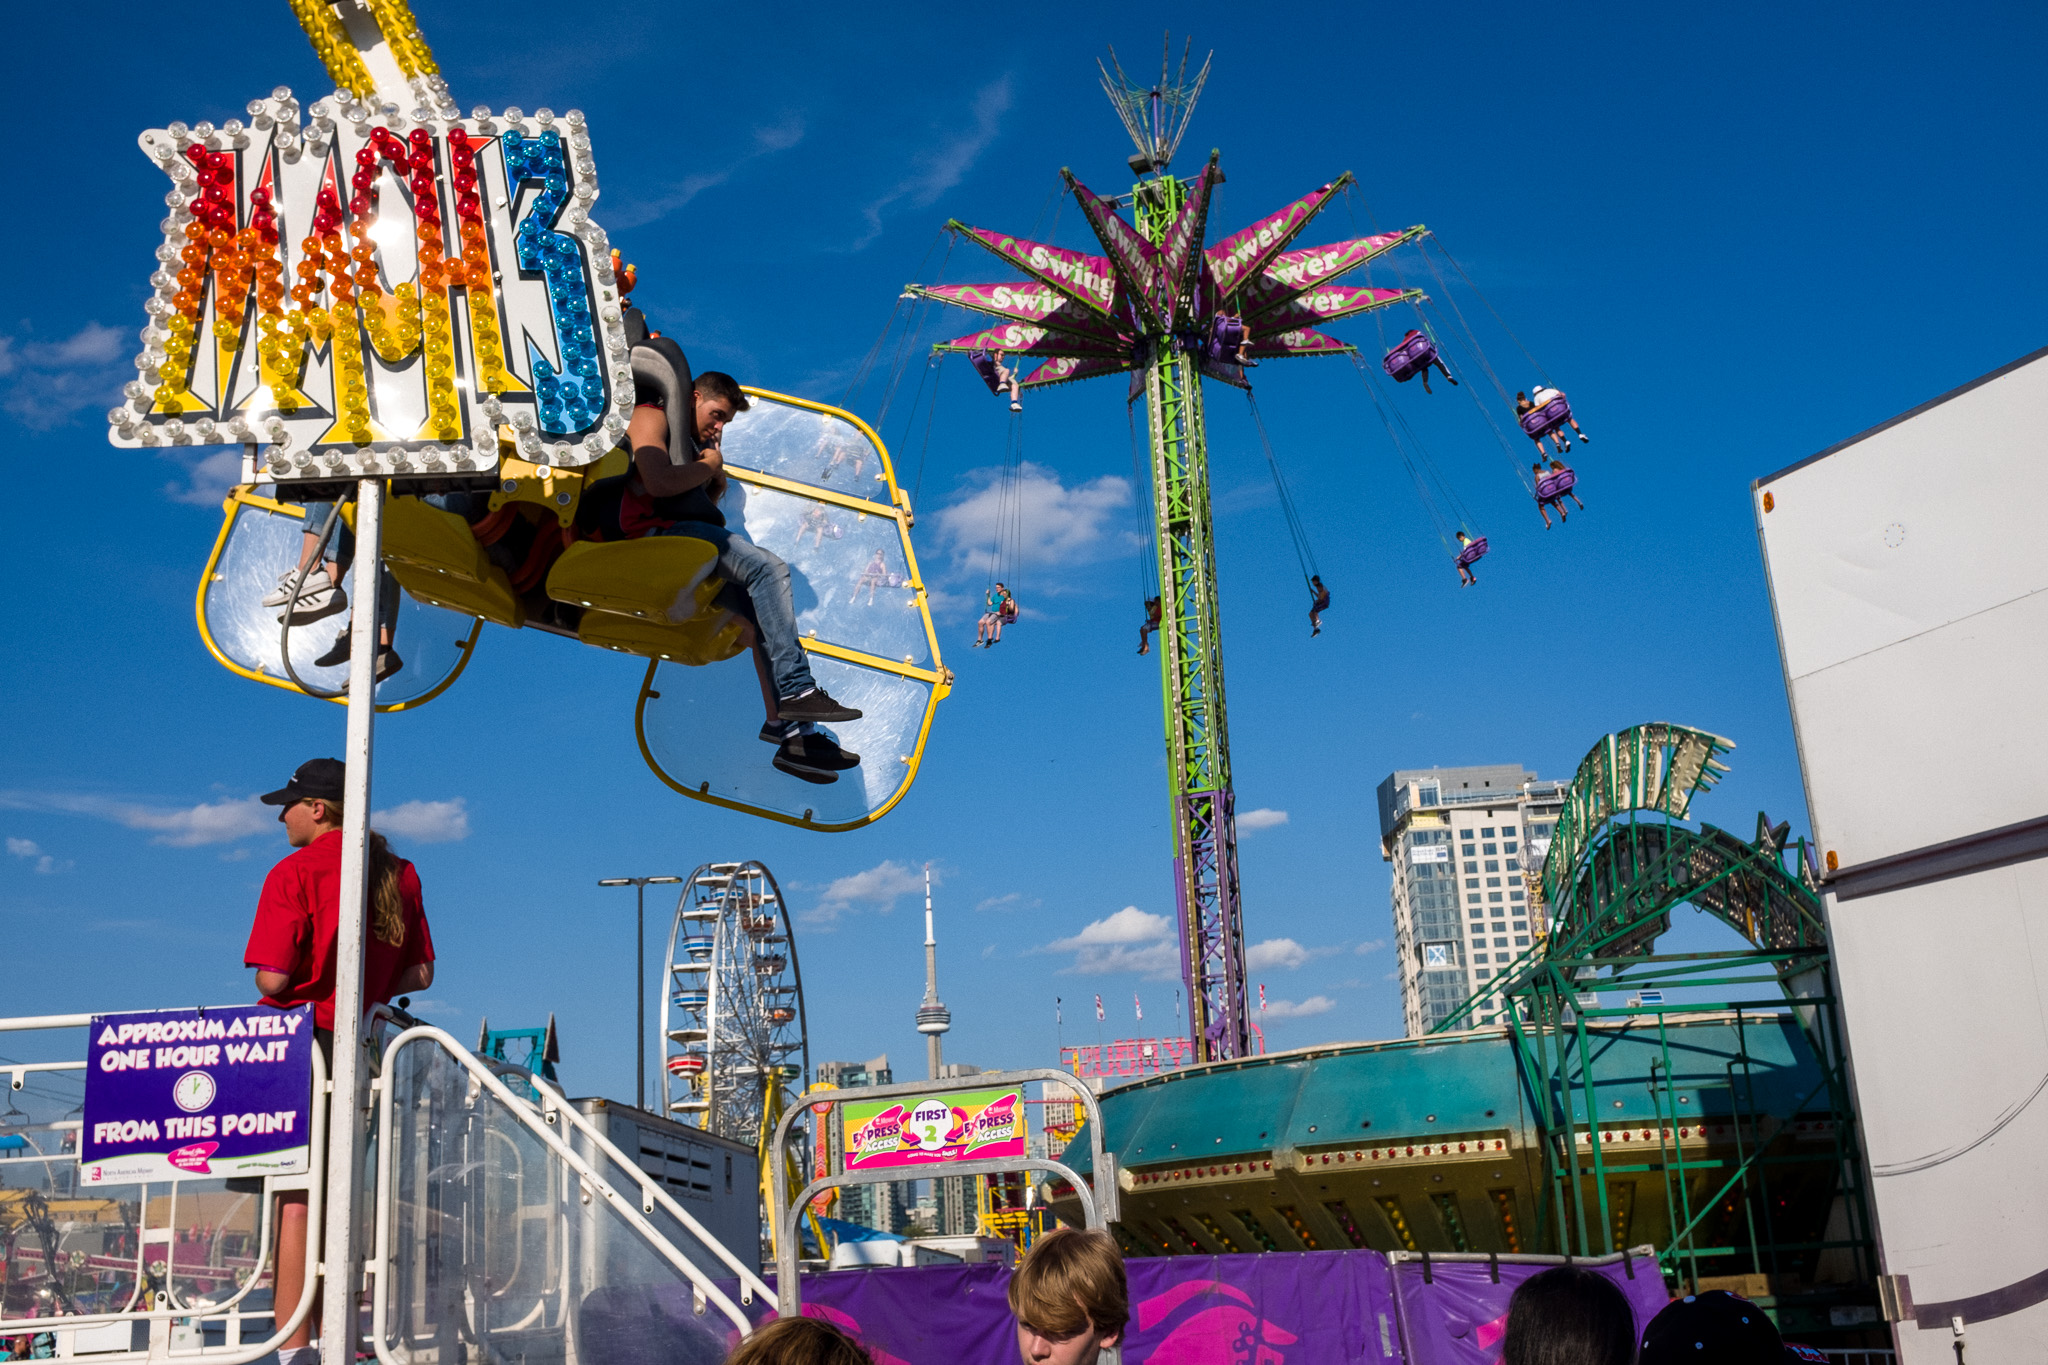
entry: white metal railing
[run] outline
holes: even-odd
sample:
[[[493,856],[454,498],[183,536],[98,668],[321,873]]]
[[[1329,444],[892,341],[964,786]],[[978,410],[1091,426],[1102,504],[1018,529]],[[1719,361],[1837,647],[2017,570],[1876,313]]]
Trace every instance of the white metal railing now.
[[[441,1029],[420,1024],[400,1032],[385,1048],[378,1090],[378,1129],[386,1138],[377,1145],[375,1246],[366,1267],[372,1278],[372,1336],[381,1365],[416,1365],[412,1358],[390,1350],[393,1302],[395,1156],[401,1145],[392,1110],[402,1051],[423,1042],[436,1047],[465,1072],[471,1086],[488,1093],[502,1110],[576,1177],[581,1202],[599,1199],[657,1257],[692,1286],[693,1304],[715,1306],[743,1337],[753,1330],[750,1318],[691,1259],[648,1220],[658,1207],[684,1227],[716,1260],[738,1276],[743,1304],[769,1297],[765,1283],[666,1193],[653,1178],[624,1156],[594,1124],[567,1103],[560,1091],[538,1077],[524,1077],[542,1097],[538,1104],[511,1090],[493,1067]],[[639,1199],[632,1199],[564,1138],[564,1128],[575,1131],[636,1182]],[[512,1328],[523,1327],[545,1311],[544,1301]]]
[[[313,1083],[308,1174],[261,1176],[257,1251],[244,1282],[228,1298],[217,1302],[186,1302],[180,1291],[175,1249],[180,1187],[209,1181],[166,1180],[137,1185],[133,1282],[125,1305],[117,1311],[8,1319],[0,1306],[0,1338],[51,1334],[59,1359],[80,1354],[81,1336],[113,1332],[144,1323],[148,1342],[146,1349],[89,1350],[93,1360],[109,1365],[164,1360],[204,1362],[208,1365],[244,1365],[271,1353],[307,1320],[316,1295],[319,1257],[309,1253],[299,1301],[285,1321],[278,1322],[275,1307],[247,1309],[245,1302],[259,1288],[275,1247],[275,1194],[306,1191],[309,1231],[322,1227],[328,1100],[326,1064],[317,1048],[313,1050]],[[35,1032],[88,1027],[95,1016],[88,1014],[0,1017],[0,1032]],[[85,1071],[86,1060],[0,1065],[17,1091],[32,1072]],[[41,1164],[48,1175],[56,1166],[80,1164],[77,1151],[11,1159],[7,1167]],[[151,1185],[166,1186],[163,1226],[150,1226]],[[244,1340],[244,1325],[251,1320],[269,1320],[272,1331],[258,1340]],[[224,1340],[218,1347],[204,1344],[209,1329],[218,1327]],[[152,1248],[163,1251],[161,1273],[150,1259]],[[77,1129],[83,1125],[76,1121],[48,1125],[53,1129]],[[45,1264],[45,1272],[55,1286],[58,1266]],[[45,1249],[46,1257],[57,1250],[54,1238]]]
[[[1100,1229],[1119,1220],[1120,1187],[1115,1159],[1105,1146],[1102,1113],[1095,1093],[1069,1071],[1036,1068],[1004,1072],[985,1072],[938,1080],[814,1092],[784,1114],[768,1150],[773,1153],[785,1152],[790,1128],[815,1104],[837,1106],[881,1099],[937,1096],[963,1091],[1012,1088],[1035,1082],[1060,1085],[1073,1091],[1086,1111],[1092,1169],[1088,1179],[1061,1162],[1037,1158],[979,1160],[918,1167],[896,1167],[817,1178],[792,1197],[784,1160],[771,1161],[772,1214],[777,1256],[778,1315],[794,1316],[801,1311],[801,1283],[797,1267],[799,1219],[814,1197],[833,1188],[944,1176],[969,1176],[1039,1171],[1062,1178],[1077,1192],[1086,1226]]]

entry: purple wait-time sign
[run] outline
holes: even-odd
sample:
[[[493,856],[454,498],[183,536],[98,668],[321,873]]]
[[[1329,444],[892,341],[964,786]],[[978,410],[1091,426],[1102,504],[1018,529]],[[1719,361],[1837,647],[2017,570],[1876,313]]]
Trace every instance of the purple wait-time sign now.
[[[102,1015],[92,1018],[80,1153],[83,1185],[106,1185],[186,1178],[302,1173],[309,1165],[314,1024],[310,1005],[280,1010],[262,1004]]]

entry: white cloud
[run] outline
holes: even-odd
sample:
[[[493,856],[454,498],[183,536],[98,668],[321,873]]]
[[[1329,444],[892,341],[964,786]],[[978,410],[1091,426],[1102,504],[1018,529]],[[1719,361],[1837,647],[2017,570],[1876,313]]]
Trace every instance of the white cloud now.
[[[1385,946],[1385,941],[1376,939],[1363,942],[1357,945],[1354,951],[1356,955],[1367,955]]]
[[[46,430],[66,424],[84,412],[108,407],[119,399],[124,367],[120,362],[126,347],[119,329],[88,321],[79,331],[59,341],[26,340],[17,336],[0,336],[0,406],[32,430]]]
[[[1179,973],[1179,953],[1173,938],[1173,923],[1166,917],[1128,906],[1111,915],[1087,924],[1079,934],[1052,942],[1040,951],[1073,955],[1073,962],[1061,971],[1066,974],[1097,975],[1132,971],[1154,979],[1171,979]]]
[[[190,453],[178,451],[162,452],[169,458],[177,461],[181,477],[165,484],[162,491],[171,501],[196,506],[217,506],[223,502],[229,489],[240,481],[242,455],[239,447]]]
[[[90,795],[9,790],[0,792],[0,809],[54,811],[110,821],[131,829],[152,832],[154,844],[183,848],[230,843],[275,829],[278,808],[263,805],[256,796],[202,803],[188,807],[167,807]],[[441,842],[464,838],[469,833],[464,799],[439,802],[412,801],[382,812],[373,812],[372,823],[389,833],[421,842]]]
[[[653,223],[685,207],[702,193],[724,184],[746,165],[763,157],[792,148],[803,140],[807,128],[801,115],[789,114],[776,123],[752,129],[752,146],[722,168],[690,174],[650,200],[607,208],[604,219],[612,231],[621,231]]]
[[[806,923],[832,923],[842,915],[864,905],[887,913],[902,896],[922,893],[923,872],[890,858],[863,871],[838,878],[828,885],[818,905],[801,917]],[[935,874],[934,884],[940,880]]]
[[[1326,996],[1317,994],[1299,1002],[1284,1000],[1271,1000],[1260,1016],[1261,1022],[1278,1022],[1311,1017],[1323,1014],[1334,1008],[1336,1002]]]
[[[410,801],[386,810],[372,812],[372,826],[386,835],[418,843],[434,843],[460,841],[471,833],[465,799],[459,797],[445,801]]]
[[[10,837],[5,840],[7,852],[12,856],[32,861],[34,873],[48,875],[71,868],[74,864],[68,860],[59,864],[52,855],[44,854],[39,845],[33,840]]]
[[[1255,832],[1289,824],[1289,815],[1287,811],[1268,808],[1259,808],[1237,813],[1235,820],[1239,833]]]
[[[1253,944],[1246,951],[1246,965],[1249,970],[1257,971],[1277,968],[1290,970],[1302,966],[1314,955],[1292,938],[1276,938]]]
[[[1128,478],[1108,474],[1070,488],[1063,485],[1057,472],[1027,461],[1008,479],[1000,468],[982,468],[968,472],[965,491],[936,514],[937,531],[957,571],[970,574],[988,573],[999,530],[1004,540],[1002,559],[1006,572],[1048,566],[1073,567],[1132,550],[1140,543],[1135,531],[1112,526],[1132,504],[1132,489]],[[979,593],[970,598],[979,607]]]
[[[957,185],[999,133],[1002,118],[1014,100],[1012,81],[1007,75],[977,91],[972,108],[972,124],[913,158],[911,171],[861,210],[867,229],[848,246],[853,252],[863,249],[882,233],[884,212],[900,203],[913,208],[927,208],[946,192]]]
[[[975,910],[980,911],[1022,909],[1038,908],[1043,903],[1040,898],[1027,898],[1020,892],[1012,892],[1001,896],[987,898],[977,903]]]

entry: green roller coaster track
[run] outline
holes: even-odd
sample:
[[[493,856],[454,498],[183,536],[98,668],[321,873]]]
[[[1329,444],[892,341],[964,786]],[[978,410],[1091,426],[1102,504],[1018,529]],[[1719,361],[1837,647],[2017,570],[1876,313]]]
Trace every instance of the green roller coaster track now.
[[[1855,1281],[1873,1275],[1866,1192],[1843,1059],[1832,970],[1814,866],[1806,842],[1760,814],[1753,841],[1688,819],[1692,798],[1717,782],[1732,742],[1703,731],[1657,722],[1608,735],[1591,749],[1571,784],[1539,877],[1551,932],[1433,1030],[1468,1028],[1486,1001],[1498,996],[1540,1136],[1548,1196],[1540,1211],[1539,1240],[1572,1254],[1595,1255],[1615,1251],[1614,1177],[1651,1177],[1663,1192],[1674,1236],[1660,1254],[1666,1267],[1697,1284],[1703,1267],[1783,1276],[1831,1251],[1851,1256]],[[1746,1046],[1726,1067],[1732,1152],[1689,1156],[1682,1137],[1705,1115],[1680,1109],[1684,1059],[1675,1061],[1667,1022],[1674,1016],[1728,1011],[1740,1029],[1789,1009],[1809,1040],[1822,1080],[1787,1113],[1764,1113]],[[1603,1020],[1655,1028],[1660,1049],[1646,1077],[1660,1123],[1654,1159],[1612,1156],[1592,1060],[1602,1044],[1588,1025]],[[1748,947],[1724,952],[1657,954],[1653,947],[1681,903],[1712,915],[1741,935]],[[1794,1186],[1832,1200],[1828,1229],[1819,1240],[1779,1240],[1771,1214]],[[1832,1137],[1827,1143],[1789,1141],[1800,1126]],[[1599,1007],[1600,992],[1630,994],[1626,1007]],[[1693,999],[1665,1004],[1664,992],[1682,989]]]

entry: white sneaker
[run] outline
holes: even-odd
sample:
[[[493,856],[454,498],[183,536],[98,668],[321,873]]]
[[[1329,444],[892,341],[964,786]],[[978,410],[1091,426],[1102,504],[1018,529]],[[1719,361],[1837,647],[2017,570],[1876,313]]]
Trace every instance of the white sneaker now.
[[[1013,400],[1010,406],[1010,410],[1014,412],[1022,412],[1022,407],[1021,402]]]
[[[290,597],[293,582],[298,576],[298,569],[292,568],[280,575],[277,587],[263,598],[261,604],[266,607],[282,607]],[[307,575],[300,591],[300,598],[309,598],[334,587],[324,567],[314,567]]]

